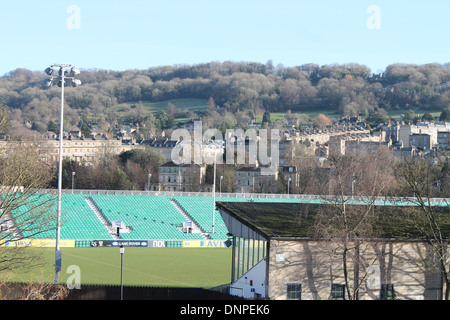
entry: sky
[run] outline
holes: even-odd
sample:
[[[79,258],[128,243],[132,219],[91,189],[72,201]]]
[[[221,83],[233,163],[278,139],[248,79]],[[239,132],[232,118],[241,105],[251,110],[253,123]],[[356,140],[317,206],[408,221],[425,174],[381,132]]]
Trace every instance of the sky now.
[[[274,65],[297,66],[308,63],[314,63],[319,65],[353,63],[367,65],[374,73],[384,71],[388,65],[396,63],[409,63],[418,64],[450,62],[450,1],[446,0],[390,0],[317,0],[313,1],[295,0],[258,1],[248,0],[158,0],[69,0],[0,0],[0,76],[18,68],[39,71],[54,63],[72,64],[80,69],[104,69],[116,71],[131,69],[146,69],[157,66],[186,64],[191,65],[215,61],[254,62],[267,63],[270,59]]]

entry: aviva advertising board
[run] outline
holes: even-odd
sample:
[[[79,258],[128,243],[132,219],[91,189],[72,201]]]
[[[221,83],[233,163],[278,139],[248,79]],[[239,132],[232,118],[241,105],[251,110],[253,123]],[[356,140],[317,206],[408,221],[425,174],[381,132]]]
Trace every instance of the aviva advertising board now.
[[[227,240],[185,240],[187,241],[183,241],[183,247],[206,248],[225,248],[229,247],[231,243]]]
[[[22,239],[24,240],[10,241],[6,241],[3,246],[8,247],[56,247],[56,240],[54,239]],[[75,240],[60,240],[60,247],[75,247]]]

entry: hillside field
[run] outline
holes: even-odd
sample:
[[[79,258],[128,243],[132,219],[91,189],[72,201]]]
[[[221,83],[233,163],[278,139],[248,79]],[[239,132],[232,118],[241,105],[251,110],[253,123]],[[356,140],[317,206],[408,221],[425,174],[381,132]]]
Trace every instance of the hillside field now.
[[[156,113],[160,111],[166,111],[168,103],[172,103],[177,110],[203,111],[206,109],[207,99],[188,98],[183,98],[181,99],[172,99],[158,102],[144,101],[129,102],[118,104],[113,106],[112,109],[119,117],[123,118],[127,114],[135,109],[138,104],[142,104],[143,112],[143,116]],[[387,115],[393,118],[398,118],[409,110],[413,110],[416,114],[416,116],[421,117],[424,113],[428,112],[435,117],[437,117],[441,114],[442,110],[434,109],[408,108],[387,110]],[[319,114],[323,114],[330,118],[339,119],[342,115],[335,110],[315,108],[308,108],[300,111],[293,111],[294,115],[295,113],[303,114],[313,119]],[[287,112],[271,112],[271,120],[275,121],[283,119]],[[188,119],[184,118],[176,118],[176,123],[183,123]],[[261,123],[263,116],[259,115],[256,119],[256,123]]]
[[[177,109],[181,110],[186,109],[191,111],[206,110],[207,100],[203,99],[189,98],[185,98],[183,99],[172,99],[158,102],[144,101],[140,101],[130,102],[118,104],[111,108],[120,116],[124,116],[129,111],[134,109],[137,105],[141,103],[144,111],[144,116],[161,111],[166,111],[168,103],[172,103],[175,107]]]

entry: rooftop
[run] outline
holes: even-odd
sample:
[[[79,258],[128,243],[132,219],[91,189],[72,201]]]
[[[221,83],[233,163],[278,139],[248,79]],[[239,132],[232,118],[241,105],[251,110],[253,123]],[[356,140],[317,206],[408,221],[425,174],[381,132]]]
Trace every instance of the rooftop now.
[[[160,167],[200,167],[202,166],[192,161],[191,161],[190,165],[189,163],[186,163],[178,164],[172,161],[170,161],[161,165]]]
[[[335,206],[327,203],[291,203],[249,202],[217,202],[218,209],[225,212],[243,224],[268,238],[319,238],[323,237],[315,232],[320,216],[320,212],[337,210]],[[408,211],[402,209],[414,210],[418,207],[408,206],[395,206],[379,205],[374,207],[374,213],[376,214],[375,225],[379,227],[376,233],[365,233],[363,237],[405,240],[418,240],[422,237],[417,231],[416,227],[405,218]],[[448,212],[448,207],[435,207],[441,222],[442,230],[445,237],[450,238],[450,216]],[[360,209],[364,205],[348,204],[347,206],[348,210],[355,210]]]

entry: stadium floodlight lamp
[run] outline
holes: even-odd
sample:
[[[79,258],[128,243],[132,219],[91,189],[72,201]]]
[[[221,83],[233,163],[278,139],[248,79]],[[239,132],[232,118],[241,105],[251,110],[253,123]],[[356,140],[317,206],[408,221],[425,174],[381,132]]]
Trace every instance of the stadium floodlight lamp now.
[[[216,207],[215,198],[216,178],[216,167],[217,159],[216,150],[219,149],[224,149],[224,142],[222,139],[215,140],[208,146],[213,148],[214,150],[214,168],[213,173],[214,171],[213,180],[213,191],[212,189],[213,197],[213,201],[212,220],[212,234],[216,233],[215,232],[215,213]]]
[[[43,83],[46,87],[48,87],[52,86],[53,83],[53,79],[45,79],[44,78]]]
[[[72,87],[76,87],[80,85],[81,85],[81,81],[78,79],[72,79],[71,83]]]
[[[80,71],[77,69],[73,67],[72,67],[69,73],[69,76],[73,77],[78,75],[79,73],[80,75]]]
[[[53,75],[54,73],[54,69],[51,67],[49,67],[45,69],[45,73],[48,75]]]

